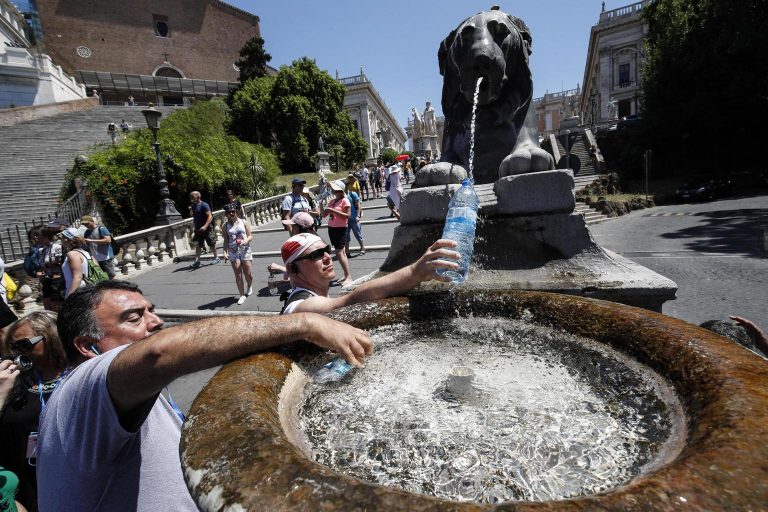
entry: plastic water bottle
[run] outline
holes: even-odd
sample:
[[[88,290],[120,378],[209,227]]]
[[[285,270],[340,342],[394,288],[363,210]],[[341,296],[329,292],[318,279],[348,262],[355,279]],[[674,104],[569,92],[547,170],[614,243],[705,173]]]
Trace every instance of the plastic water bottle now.
[[[312,377],[313,382],[321,384],[331,382],[335,382],[340,380],[354,367],[350,364],[346,362],[343,358],[337,357],[318,370]]]
[[[437,269],[438,274],[449,277],[454,284],[462,284],[467,278],[473,252],[479,200],[470,178],[466,178],[451,199],[442,237],[457,242],[455,250],[461,254],[460,260],[448,260],[458,263],[459,268],[455,270],[451,269]]]

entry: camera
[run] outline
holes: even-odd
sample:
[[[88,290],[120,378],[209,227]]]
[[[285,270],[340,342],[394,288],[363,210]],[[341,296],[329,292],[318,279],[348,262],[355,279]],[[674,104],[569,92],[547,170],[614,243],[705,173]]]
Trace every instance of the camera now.
[[[0,361],[4,360],[8,360],[15,364],[21,372],[26,372],[32,369],[33,365],[31,361],[27,356],[21,355],[17,355],[12,357],[6,356],[0,356]]]
[[[27,401],[27,395],[24,390],[31,384],[30,370],[34,367],[32,362],[26,355],[17,355],[12,357],[4,356],[0,356],[0,361],[5,360],[11,361],[17,366],[21,373],[14,386],[8,398],[8,403],[14,411],[18,411],[26,405]]]

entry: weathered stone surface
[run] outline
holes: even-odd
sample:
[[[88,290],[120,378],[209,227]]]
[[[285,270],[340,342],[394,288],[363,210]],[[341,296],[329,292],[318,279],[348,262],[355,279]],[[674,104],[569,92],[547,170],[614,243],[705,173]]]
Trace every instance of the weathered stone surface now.
[[[625,512],[689,510],[763,510],[768,500],[768,393],[768,364],[746,349],[708,331],[673,318],[614,303],[548,293],[528,292],[468,293],[460,289],[450,294],[422,294],[342,309],[331,316],[365,329],[450,315],[512,318],[531,317],[534,323],[551,326],[607,344],[644,363],[669,380],[678,393],[687,418],[687,432],[679,433],[680,449],[671,452],[661,467],[626,484],[600,494],[540,503],[525,502],[488,505],[457,503],[367,483],[338,473],[312,461],[295,430],[297,395],[306,379],[301,356],[311,349],[303,345],[285,354],[263,353],[229,363],[215,376],[196,399],[182,433],[181,458],[186,481],[201,510],[340,511],[532,511],[571,512],[590,510]]]
[[[416,173],[413,188],[427,187],[436,185],[457,184],[461,183],[468,175],[467,170],[460,165],[453,164],[448,162],[439,162],[432,164],[426,165]]]
[[[573,174],[571,170],[552,170],[533,173],[519,174],[499,179],[494,185],[494,191],[498,199],[498,213],[505,215],[520,215],[559,212],[572,212],[575,207],[574,185]]]
[[[402,225],[411,225],[413,224],[443,222],[447,214],[450,201],[451,198],[460,185],[440,185],[414,189],[409,190],[404,193],[401,203],[400,212],[401,217],[400,221]]]

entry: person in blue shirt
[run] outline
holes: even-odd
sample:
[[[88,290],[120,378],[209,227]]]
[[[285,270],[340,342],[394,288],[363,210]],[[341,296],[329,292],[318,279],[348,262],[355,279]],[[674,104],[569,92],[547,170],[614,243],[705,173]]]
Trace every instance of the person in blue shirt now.
[[[300,178],[294,178],[292,181],[292,190],[290,194],[286,195],[281,204],[281,214],[282,220],[289,220],[297,213],[302,211],[307,212],[311,212],[311,207],[308,200],[303,194],[303,192],[306,181]],[[287,225],[285,230],[288,230]]]
[[[350,256],[350,250],[349,245],[350,237],[350,233],[354,235],[360,246],[359,255],[363,255],[366,253],[363,236],[361,230],[361,221],[363,213],[362,202],[358,193],[353,191],[348,191],[347,196],[351,204],[350,216],[348,220],[348,231],[346,239],[345,251],[347,256]]]
[[[210,206],[201,200],[201,194],[197,191],[192,191],[190,195],[191,204],[190,209],[193,218],[194,228],[194,232],[193,241],[196,242],[196,254],[193,268],[198,268],[200,265],[200,256],[202,248],[206,242],[211,249],[214,258],[212,264],[217,264],[221,261],[217,255],[216,245],[212,235],[213,229],[213,218]]]

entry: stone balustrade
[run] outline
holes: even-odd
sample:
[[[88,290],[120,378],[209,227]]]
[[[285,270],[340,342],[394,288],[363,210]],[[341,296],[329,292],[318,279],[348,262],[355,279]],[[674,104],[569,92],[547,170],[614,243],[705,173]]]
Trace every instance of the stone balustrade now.
[[[145,269],[161,263],[173,261],[176,257],[191,253],[194,249],[193,238],[194,232],[192,219],[190,218],[167,226],[159,226],[115,237],[115,241],[120,245],[121,251],[117,256],[115,266],[125,276],[137,271]],[[280,203],[285,195],[280,195],[243,204],[247,219],[252,227],[256,227],[280,218]],[[222,227],[226,220],[223,210],[213,211],[214,221],[214,239],[217,243],[223,239],[222,232]]]

